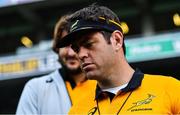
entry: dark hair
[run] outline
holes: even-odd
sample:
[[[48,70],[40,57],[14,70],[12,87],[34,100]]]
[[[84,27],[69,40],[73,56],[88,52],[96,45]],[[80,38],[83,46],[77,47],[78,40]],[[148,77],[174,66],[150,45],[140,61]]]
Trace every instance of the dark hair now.
[[[107,21],[108,23],[108,20],[113,20],[118,23],[120,23],[118,16],[112,11],[108,8],[104,6],[100,6],[95,4],[93,4],[89,6],[77,11],[74,13],[73,14],[71,18],[72,21],[75,20],[81,19],[88,20],[98,21],[99,19],[99,17],[104,17]]]
[[[111,44],[109,37],[110,38],[111,37],[111,33],[109,32],[104,31],[100,31],[104,37],[107,43],[110,44]]]
[[[120,21],[118,17],[113,11],[108,8],[104,6],[100,6],[96,4],[93,4],[89,6],[75,12],[75,14],[74,12],[70,18],[70,22],[72,22],[78,20],[82,20],[80,19],[87,20],[98,21],[99,19],[99,17],[101,17],[105,18],[106,22],[107,23],[109,24],[110,23],[109,20],[112,20],[119,24],[120,24]],[[101,32],[105,38],[105,40],[108,42],[106,43],[110,43],[110,40],[109,40],[111,36],[111,32],[109,35],[109,32],[104,31]],[[125,45],[123,41],[123,49],[125,55]],[[107,38],[108,36],[108,40]]]
[[[65,15],[61,17],[56,24],[54,30],[53,40],[54,38],[53,43],[53,44],[52,48],[54,52],[58,53],[59,49],[58,51],[59,48],[56,47],[57,45],[58,40],[62,38],[62,33],[65,31],[69,33],[70,25],[69,26],[69,21],[68,21],[70,17],[70,15]]]

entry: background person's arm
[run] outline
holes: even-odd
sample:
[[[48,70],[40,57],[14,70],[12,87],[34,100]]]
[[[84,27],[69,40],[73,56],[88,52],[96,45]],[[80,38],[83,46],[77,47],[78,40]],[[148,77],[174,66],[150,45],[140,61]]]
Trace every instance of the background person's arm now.
[[[16,115],[18,115],[22,114],[20,115],[24,114],[22,115],[33,114],[38,114],[38,106],[37,101],[38,103],[37,99],[38,99],[37,95],[37,91],[36,82],[33,81],[35,80],[30,80],[25,86],[21,95],[18,105],[16,113]]]

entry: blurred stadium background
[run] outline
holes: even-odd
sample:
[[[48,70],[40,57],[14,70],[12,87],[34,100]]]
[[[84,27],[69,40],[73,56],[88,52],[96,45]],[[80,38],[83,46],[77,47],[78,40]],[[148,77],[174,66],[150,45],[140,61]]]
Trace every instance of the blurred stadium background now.
[[[16,107],[21,93],[25,83],[32,78],[47,74],[61,65],[57,65],[57,57],[51,50],[51,42],[53,34],[53,27],[61,15],[72,12],[88,5],[96,1],[98,4],[107,6],[113,10],[119,16],[125,37],[127,52],[126,56],[131,65],[139,68],[146,73],[168,75],[180,79],[180,37],[180,0],[0,0],[0,92],[1,90],[0,99],[0,113],[6,113],[11,114],[15,113]]]

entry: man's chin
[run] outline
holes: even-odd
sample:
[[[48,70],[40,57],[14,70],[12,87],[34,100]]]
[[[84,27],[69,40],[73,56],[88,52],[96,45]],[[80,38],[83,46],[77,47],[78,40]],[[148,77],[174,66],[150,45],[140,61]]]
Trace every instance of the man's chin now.
[[[77,68],[66,68],[70,71],[77,71],[79,69]]]
[[[93,80],[94,79],[94,75],[92,75],[92,74],[88,72],[86,73],[85,74],[87,78],[88,79]]]
[[[95,71],[91,70],[92,71],[88,71],[84,72],[87,79],[93,80],[97,80],[99,78],[99,74]]]
[[[69,73],[72,73],[77,74],[82,72],[80,68],[81,67],[75,67],[77,68],[73,67],[68,67],[66,68]]]
[[[79,69],[79,67],[75,66],[77,67],[71,67],[73,66],[69,67],[71,66],[67,66],[67,69],[71,71],[75,71]]]

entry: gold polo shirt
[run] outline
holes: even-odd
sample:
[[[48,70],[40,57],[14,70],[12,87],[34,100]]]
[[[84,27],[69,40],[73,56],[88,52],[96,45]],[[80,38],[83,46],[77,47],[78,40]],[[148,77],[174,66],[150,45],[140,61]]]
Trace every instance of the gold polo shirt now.
[[[94,80],[86,80],[84,81],[79,83],[74,87],[72,87],[71,83],[68,81],[64,82],[66,83],[66,88],[67,86],[68,93],[70,97],[72,105],[78,102],[81,98],[85,96],[90,92],[94,91],[96,88],[96,84],[98,83]]]
[[[60,74],[61,72],[62,77],[65,82],[68,94],[69,94],[69,97],[71,101],[72,106],[73,105],[83,98],[84,97],[89,93],[95,91],[97,83],[97,81],[95,80],[87,80],[87,79],[81,82],[80,81],[77,85],[72,79],[71,76],[68,75],[68,72],[65,71],[64,68],[60,68],[62,69],[59,69]],[[67,103],[63,103],[61,104],[65,104]]]
[[[144,74],[138,70],[136,70],[132,78],[126,87],[120,91],[115,95],[114,95],[112,99],[108,92],[104,92],[97,86],[96,90],[93,91],[88,94],[77,103],[73,105],[73,106],[70,110],[69,114],[80,114],[89,115],[93,114],[97,115],[108,114],[115,114],[113,115],[122,114],[180,114],[180,81],[179,81],[174,78],[165,76]]]

